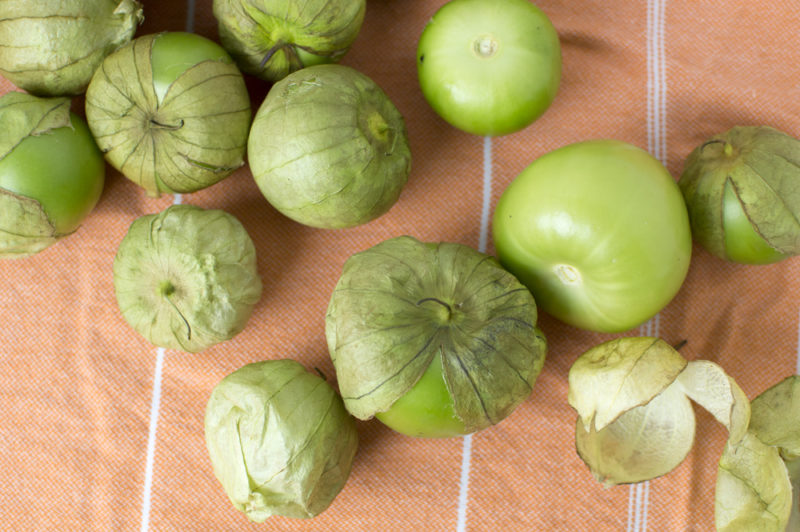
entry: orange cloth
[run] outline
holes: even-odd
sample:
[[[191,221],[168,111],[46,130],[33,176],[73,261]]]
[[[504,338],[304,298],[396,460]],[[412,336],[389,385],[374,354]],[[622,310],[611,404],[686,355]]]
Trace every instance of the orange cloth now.
[[[537,1],[559,31],[563,49],[563,79],[556,101],[542,118],[522,132],[489,140],[459,132],[435,115],[423,98],[416,79],[415,47],[425,23],[445,1],[369,0],[362,32],[342,63],[359,69],[382,86],[406,118],[413,157],[412,173],[399,201],[384,217],[355,229],[328,231],[303,227],[278,214],[261,196],[247,167],[207,190],[182,196],[182,202],[229,211],[241,221],[255,241],[264,294],[245,330],[235,338],[197,355],[158,349],[136,334],[123,320],[114,299],[111,266],[118,243],[135,217],[164,209],[174,198],[152,199],[110,167],[102,200],[77,233],[32,258],[0,262],[0,530],[307,530],[311,531],[446,530],[657,530],[662,531],[713,530],[715,470],[726,436],[725,429],[699,408],[695,448],[676,470],[649,483],[606,489],[596,482],[574,451],[575,412],[567,404],[567,371],[579,354],[609,336],[580,331],[544,315],[539,322],[549,341],[548,359],[531,397],[502,423],[466,439],[422,440],[395,434],[376,421],[358,422],[360,446],[349,482],[330,508],[310,522],[276,517],[254,526],[232,507],[212,472],[204,444],[203,413],[211,388],[224,376],[248,362],[289,356],[334,376],[324,338],[324,317],[328,299],[347,256],[392,236],[410,234],[424,240],[460,242],[478,248],[488,229],[481,226],[485,193],[491,210],[505,187],[535,157],[567,143],[597,137],[618,138],[661,156],[676,179],[688,152],[705,138],[735,125],[768,124],[800,138],[800,45],[796,44],[800,15],[793,2],[678,0]],[[680,293],[652,323],[629,334],[654,334],[673,344],[685,338],[684,357],[710,359],[722,365],[751,398],[798,368],[799,259],[759,268],[727,264],[695,246],[690,273]],[[136,35],[188,28],[217,40],[211,0],[145,2],[145,22]],[[267,92],[268,84],[247,78],[255,110]],[[8,81],[0,81],[1,92],[14,89]]]

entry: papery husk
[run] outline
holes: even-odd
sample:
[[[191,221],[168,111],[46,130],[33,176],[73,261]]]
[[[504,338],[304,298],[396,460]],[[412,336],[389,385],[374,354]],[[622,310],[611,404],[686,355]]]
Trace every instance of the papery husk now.
[[[800,253],[800,141],[782,132],[768,126],[739,126],[711,138],[693,150],[687,159],[679,184],[686,200],[694,238],[711,253],[727,259],[723,218],[724,197],[726,186],[731,187],[753,229],[769,247],[781,254],[790,256]]]
[[[4,0],[0,5],[0,73],[18,87],[40,96],[76,95],[84,92],[97,67],[108,54],[131,40],[143,18],[142,4],[133,0],[61,0],[57,2],[22,0]]]
[[[23,258],[39,252],[68,234],[59,233],[39,202],[34,199],[0,188],[0,258]],[[18,92],[10,92],[0,98],[0,147],[0,161],[11,152],[25,139],[31,136],[40,135],[61,127],[71,127],[70,118],[70,100],[66,98],[41,98]]]
[[[336,391],[320,377],[307,371],[297,362],[288,359],[257,362],[244,366],[225,377],[215,386],[207,403],[204,426],[206,444],[214,472],[235,508],[244,513],[251,521],[262,522],[273,514],[294,518],[312,518],[326,509],[342,489],[349,475],[357,447],[357,433],[354,420],[348,413]]]
[[[452,243],[424,243],[406,235],[385,241],[348,259],[330,300],[326,318],[326,337],[345,405],[354,416],[364,420],[386,410],[415,385],[437,354],[441,354],[443,379],[453,399],[455,413],[470,433],[502,421],[529,396],[545,360],[546,340],[536,325],[537,311],[532,295],[493,258],[464,245]]]
[[[191,352],[198,352],[233,337],[244,328],[261,294],[262,285],[257,272],[255,248],[245,229],[235,217],[221,210],[206,210],[190,205],[173,205],[158,214],[146,215],[135,220],[120,244],[113,264],[114,284],[117,302],[124,318],[139,333],[156,346]]]
[[[715,525],[718,532],[784,532],[790,516],[792,501],[792,489],[788,474],[777,448],[765,444],[750,431],[737,444],[728,442],[719,463],[715,499]]]
[[[667,474],[682,462],[692,447],[695,430],[695,419],[690,399],[706,409],[729,430],[729,442],[736,443],[744,436],[750,417],[750,407],[744,392],[716,363],[700,360],[688,362],[672,347],[661,339],[648,337],[622,337],[602,343],[588,350],[577,359],[570,370],[568,401],[578,414],[576,433],[576,450],[596,479],[607,486],[649,480]]]
[[[764,443],[778,448],[783,458],[787,460],[794,460],[800,458],[800,376],[792,375],[766,390],[752,401],[752,417],[749,429]]]
[[[319,65],[295,72],[274,85],[255,115],[248,143],[249,160],[254,179],[267,200],[283,214],[302,224],[327,229],[350,227],[366,223],[387,212],[398,199],[410,172],[411,156],[404,120],[390,99],[374,81],[354,69],[341,65]]]
[[[163,193],[189,193],[208,187],[222,180],[244,164],[244,157],[251,118],[250,100],[242,75],[234,64],[223,61],[203,61],[189,68],[171,85],[162,102],[158,101],[153,82],[151,51],[159,34],[141,36],[108,56],[102,63],[93,77],[86,94],[86,114],[88,123],[107,161],[129,179],[142,186],[149,195],[156,197]]]
[[[275,82],[304,67],[340,60],[347,52],[360,31],[366,10],[366,0],[308,0],[300,3],[284,0],[213,0],[213,13],[218,22],[220,39],[224,47],[229,51],[243,71],[268,81]]]

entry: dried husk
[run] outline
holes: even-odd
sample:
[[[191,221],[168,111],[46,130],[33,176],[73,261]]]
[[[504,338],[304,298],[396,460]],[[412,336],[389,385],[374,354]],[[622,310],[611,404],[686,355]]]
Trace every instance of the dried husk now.
[[[69,233],[61,233],[47,215],[41,204],[37,200],[0,188],[0,258],[23,258],[41,251]],[[19,92],[10,92],[0,98],[0,160],[4,159],[17,146],[28,137],[45,134],[54,129],[70,126],[70,100],[66,98],[40,98]]]
[[[713,137],[693,150],[687,159],[679,184],[686,200],[694,238],[710,252],[725,259],[730,258],[726,243],[726,226],[724,222],[724,208],[726,189],[734,193],[754,231],[768,247],[775,251],[775,260],[800,253],[800,141],[782,132],[768,126],[740,126]]]
[[[22,0],[4,0],[0,5],[0,73],[18,87],[40,96],[76,95],[84,92],[97,67],[108,54],[130,41],[143,18],[142,4],[133,0],[61,0],[57,2]]]
[[[221,210],[206,210],[190,205],[172,205],[160,213],[142,216],[134,221],[120,244],[113,264],[114,284],[117,302],[124,318],[138,333],[157,346],[196,353],[233,337],[244,328],[261,294],[262,285],[256,269],[255,247],[245,229],[235,217]]]
[[[326,337],[345,405],[354,416],[364,420],[386,410],[416,384],[436,355],[441,355],[445,384],[453,399],[455,413],[470,433],[500,422],[529,396],[544,362],[547,341],[536,326],[537,312],[532,295],[493,258],[464,245],[452,243],[424,243],[406,235],[382,242],[347,259],[330,301],[326,318]]]
[[[346,411],[341,399],[331,386],[318,376],[307,371],[297,362],[288,359],[257,362],[242,367],[222,379],[214,388],[207,404],[205,416],[205,439],[214,472],[234,506],[254,522],[262,522],[273,514],[294,518],[311,518],[325,510],[342,489],[349,475],[357,447],[357,434],[354,420]]]
[[[607,486],[649,480],[668,473],[682,462],[692,447],[695,431],[695,419],[690,399],[706,409],[729,430],[729,442],[736,443],[744,436],[750,417],[750,404],[742,390],[717,364],[702,360],[688,362],[672,347],[661,339],[648,337],[624,337],[602,343],[588,350],[576,360],[569,372],[569,403],[578,413],[576,432],[576,450],[597,480]]]
[[[307,0],[303,2],[295,2],[287,0],[213,0],[213,13],[218,22],[220,39],[224,47],[229,51],[243,71],[265,80],[274,82],[301,68],[340,60],[346,53],[356,38],[362,25],[366,8],[366,0]]]
[[[248,148],[250,165],[255,181],[266,198],[278,211],[300,223],[319,228],[339,228],[356,226],[372,220],[388,211],[398,199],[410,172],[411,157],[404,120],[389,98],[374,81],[354,69],[341,65],[319,65],[295,72],[274,85],[256,114],[250,134]]]
[[[747,435],[739,445],[727,445],[719,462],[715,504],[717,529],[726,532],[750,531],[779,532],[800,529],[800,509],[798,505],[798,488],[800,484],[800,395],[800,376],[795,375],[787,378],[766,390],[751,402],[752,415]]]
[[[170,87],[160,103],[153,84],[151,52],[159,34],[141,36],[107,57],[95,73],[86,93],[86,114],[89,125],[108,162],[128,178],[140,185],[153,197],[164,193],[184,193],[197,191],[219,182],[244,164],[244,157],[251,118],[250,100],[242,75],[234,64],[223,61],[204,61],[187,69]]]

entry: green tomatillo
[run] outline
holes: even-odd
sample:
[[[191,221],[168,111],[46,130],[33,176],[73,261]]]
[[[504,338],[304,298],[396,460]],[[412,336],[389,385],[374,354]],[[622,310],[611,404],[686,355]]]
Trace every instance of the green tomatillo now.
[[[0,98],[0,258],[19,258],[33,255],[75,231],[99,201],[104,186],[105,166],[100,153],[84,120],[70,111],[70,100],[66,98],[40,98],[20,92],[10,92]]]
[[[694,149],[687,158],[679,184],[687,203],[694,239],[710,252],[718,257],[738,263],[755,264],[773,263],[800,253],[800,141],[778,130],[765,126],[739,126],[713,137]]]
[[[142,4],[134,0],[66,0],[52,1],[6,0],[0,3],[0,73],[20,88],[39,96],[71,96],[84,92],[95,70],[107,55],[130,41],[143,18]]]
[[[546,340],[537,326],[536,305],[529,291],[491,257],[459,243],[425,243],[406,235],[385,241],[350,257],[332,294],[326,317],[326,338],[346,408],[359,419],[375,417],[399,432],[418,437],[449,437],[469,434],[500,422],[529,396],[545,360]]]
[[[309,372],[297,361],[285,359],[256,362],[243,366],[225,377],[213,388],[206,407],[204,424],[206,445],[214,472],[234,507],[252,521],[261,522],[274,515],[296,518],[312,518],[325,510],[343,488],[348,478],[357,448],[357,433],[354,419],[349,415],[336,391],[318,375]]]
[[[89,125],[108,162],[132,181],[140,185],[153,197],[163,193],[185,193],[199,190],[219,182],[244,164],[244,155],[251,118],[250,100],[242,75],[226,51],[213,41],[192,33],[168,32],[142,36],[108,56],[95,73],[86,93],[86,114]]]
[[[270,204],[287,217],[305,225],[329,229],[351,227],[369,222],[388,211],[398,199],[410,173],[411,157],[404,120],[392,101],[374,81],[351,67],[333,64],[308,67],[291,74],[274,85],[256,113],[248,139],[248,157],[253,176],[259,188]]]
[[[221,210],[207,210],[189,205],[178,204],[169,207],[160,213],[141,216],[134,221],[119,246],[113,265],[113,277],[116,299],[123,318],[140,334],[157,346],[190,352],[198,352],[231,338],[243,330],[261,294],[262,286],[257,271],[254,245],[245,229],[235,217]]]
[[[366,7],[366,0],[305,0],[301,2],[290,0],[213,0],[213,13],[218,22],[220,39],[224,47],[229,51],[243,71],[265,80],[275,82],[295,71],[308,66],[339,61],[347,52],[359,33],[364,18]]]

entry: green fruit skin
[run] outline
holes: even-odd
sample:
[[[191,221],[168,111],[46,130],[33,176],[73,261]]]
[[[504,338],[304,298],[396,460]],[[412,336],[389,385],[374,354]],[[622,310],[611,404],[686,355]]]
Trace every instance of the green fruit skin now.
[[[464,424],[456,415],[453,399],[447,388],[443,374],[441,356],[437,355],[411,390],[401,397],[385,412],[376,413],[375,417],[390,428],[396,431],[412,437],[445,438],[465,435],[469,433]]]
[[[732,186],[729,182],[725,185],[723,209],[723,216],[725,259],[744,264],[769,264],[778,262],[790,256],[779,252],[770,246],[754,229],[734,191]]]
[[[38,200],[59,235],[74,232],[99,201],[104,186],[105,168],[103,157],[83,119],[71,112],[70,116],[72,127],[58,128],[41,135],[27,137],[0,161],[0,187],[16,194]]]
[[[691,233],[685,204],[677,184],[660,162],[645,151],[626,143],[614,140],[593,140],[568,145],[546,154],[529,165],[506,189],[498,202],[493,219],[493,234],[496,250],[501,263],[530,289],[539,307],[556,318],[573,326],[598,332],[613,333],[627,331],[653,317],[677,294],[687,273],[691,255]]]
[[[554,101],[560,83],[562,62],[559,38],[556,30],[546,15],[528,0],[452,0],[442,7],[425,27],[418,43],[417,54],[418,77],[423,94],[435,112],[452,125],[466,132],[478,135],[506,135],[523,129],[540,117]]]
[[[159,103],[162,102],[170,86],[188,69],[204,61],[219,61],[232,64],[233,60],[223,47],[212,41],[199,35],[186,32],[166,32],[158,35],[153,44],[151,52],[151,62],[153,81]]]

